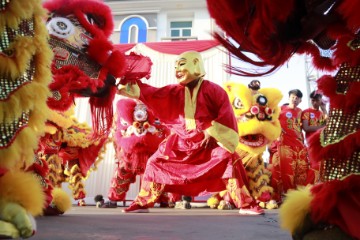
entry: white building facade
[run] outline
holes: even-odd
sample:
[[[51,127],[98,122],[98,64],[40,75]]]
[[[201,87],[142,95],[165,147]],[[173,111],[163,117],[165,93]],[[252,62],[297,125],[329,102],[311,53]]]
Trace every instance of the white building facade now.
[[[112,9],[114,18],[114,33],[111,40],[115,43],[130,43],[153,42],[184,40],[207,40],[212,39],[211,33],[214,31],[215,26],[208,13],[206,4],[206,0],[152,0],[109,0],[104,2]]]

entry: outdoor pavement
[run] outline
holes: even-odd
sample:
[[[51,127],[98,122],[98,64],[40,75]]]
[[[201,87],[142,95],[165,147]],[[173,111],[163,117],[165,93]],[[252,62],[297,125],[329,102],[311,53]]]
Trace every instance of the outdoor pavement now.
[[[44,216],[36,218],[37,224],[37,233],[30,239],[35,240],[84,240],[88,239],[107,240],[263,240],[267,239],[286,240],[291,240],[290,234],[279,227],[278,210],[266,210],[265,215],[255,216],[243,216],[238,214],[238,210],[219,210],[207,208],[194,207],[186,210],[166,208],[151,208],[149,213],[121,213],[123,207],[111,208],[97,208],[94,206],[84,206],[82,207],[74,206],[62,216]]]

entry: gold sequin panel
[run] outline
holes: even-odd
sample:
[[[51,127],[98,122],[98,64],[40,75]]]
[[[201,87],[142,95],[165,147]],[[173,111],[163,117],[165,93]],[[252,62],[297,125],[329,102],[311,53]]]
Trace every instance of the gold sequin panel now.
[[[347,63],[343,63],[335,77],[335,79],[337,83],[337,93],[342,94],[346,94],[347,90],[348,92],[349,83],[354,82],[360,82],[360,67],[359,65],[352,67],[350,67]],[[349,47],[354,51],[359,51],[360,47],[360,36],[358,35],[357,34],[356,38],[349,42]]]
[[[320,137],[321,141],[321,145],[324,147],[330,144],[338,143],[347,136],[352,133],[354,133],[358,130],[359,126],[360,118],[360,112],[357,112],[349,114],[344,114],[342,110],[338,109],[330,109],[329,114],[329,118],[326,126],[321,133]]]
[[[11,44],[12,43],[20,36],[26,37],[25,36],[33,37],[34,35],[34,19],[32,18],[30,19],[25,19],[20,22],[17,29],[14,29],[7,27],[5,29],[0,35],[0,52],[10,57],[14,54],[14,50],[9,48]]]
[[[13,141],[15,139],[17,134],[22,128],[26,127],[29,121],[29,111],[25,112],[23,112],[21,116],[17,119],[10,123],[0,123],[0,131],[1,135],[0,140],[0,149],[9,147]]]
[[[14,80],[9,79],[9,77],[0,76],[0,101],[4,101],[8,99],[11,93],[15,92],[18,89],[24,84],[32,82],[34,77],[35,71],[35,67],[34,62],[32,59],[28,67],[24,73],[18,78]]]
[[[353,153],[353,154],[349,159],[341,160],[333,158],[328,159],[324,161],[320,170],[320,175],[321,181],[328,181],[338,179],[340,179],[352,173],[359,173],[360,171],[360,152],[358,151]]]
[[[72,65],[76,66],[81,70],[88,76],[93,79],[98,79],[101,68],[101,65],[90,59],[85,53],[80,51],[76,48],[64,42],[53,37],[51,37],[49,41],[50,46],[54,53],[54,59],[56,68],[60,69],[62,67],[68,65]]]
[[[349,65],[345,63],[345,64],[342,65],[339,70],[335,77],[336,83],[337,81],[337,88],[336,90],[338,94],[346,94],[348,90],[349,84],[349,83],[354,82],[360,82],[360,66],[350,67],[349,66]]]

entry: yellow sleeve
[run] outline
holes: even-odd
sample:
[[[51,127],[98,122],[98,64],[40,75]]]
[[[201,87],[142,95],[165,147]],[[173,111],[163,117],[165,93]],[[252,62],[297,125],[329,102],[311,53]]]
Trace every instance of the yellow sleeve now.
[[[212,126],[205,130],[210,134],[210,135],[216,139],[219,145],[228,151],[232,153],[234,153],[237,146],[239,142],[239,137],[237,132],[231,128],[230,128],[215,121],[212,121]]]

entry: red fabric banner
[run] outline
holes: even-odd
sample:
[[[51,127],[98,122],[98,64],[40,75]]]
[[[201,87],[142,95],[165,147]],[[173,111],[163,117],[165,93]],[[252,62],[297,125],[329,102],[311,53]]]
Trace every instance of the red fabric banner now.
[[[135,43],[132,43],[128,44],[114,44],[115,51],[116,50],[117,50],[124,53],[128,51],[133,48],[136,44]]]
[[[219,42],[215,40],[196,40],[192,41],[183,41],[161,42],[150,42],[142,43],[146,46],[156,51],[166,54],[172,54],[177,55],[183,53],[181,52],[190,51],[195,51],[200,52],[205,51],[218,45],[219,45]],[[135,44],[116,44],[115,47],[118,50],[125,52],[129,50],[135,46]]]

